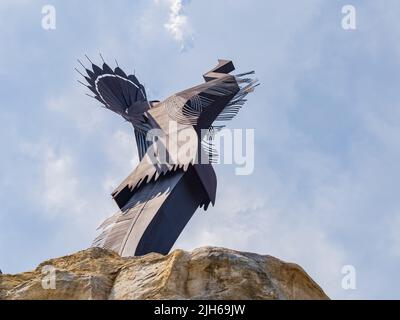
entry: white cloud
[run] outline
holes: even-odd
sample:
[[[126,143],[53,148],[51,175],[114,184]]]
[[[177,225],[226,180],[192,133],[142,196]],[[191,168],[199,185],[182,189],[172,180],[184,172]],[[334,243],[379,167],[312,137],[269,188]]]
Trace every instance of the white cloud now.
[[[168,21],[164,24],[164,28],[169,32],[173,39],[181,44],[181,50],[185,50],[193,45],[193,31],[190,23],[188,17],[184,13],[184,6],[182,0],[155,0],[156,4],[160,5],[160,4],[168,6],[169,14],[168,12],[169,17]]]
[[[87,133],[94,132],[99,129],[106,119],[105,110],[100,108],[100,103],[85,95],[86,89],[78,84],[71,89],[65,91],[67,92],[62,95],[50,97],[46,102],[48,110],[59,113],[68,118],[68,120],[73,121],[82,133]]]
[[[48,213],[56,214],[61,211],[68,209],[73,214],[82,214],[85,206],[85,202],[79,192],[79,181],[74,172],[75,163],[71,155],[67,154],[57,154],[52,148],[48,147],[45,151],[43,162],[43,173],[42,188],[43,192],[41,200]]]
[[[84,173],[85,169],[78,162],[79,157],[71,150],[67,150],[57,147],[48,141],[32,142],[24,142],[20,144],[20,149],[22,153],[30,159],[38,171],[37,175],[35,180],[28,182],[36,186],[32,190],[31,196],[34,202],[41,208],[42,218],[50,221],[55,219],[64,221],[68,224],[62,227],[68,229],[68,232],[75,234],[75,239],[83,238],[87,241],[88,235],[94,235],[97,227],[101,220],[110,215],[116,211],[116,207],[111,198],[104,197],[102,188],[92,185],[97,181],[101,181],[104,174],[99,173],[99,178],[95,180],[87,174]]]
[[[63,151],[59,151],[48,142],[33,143],[25,142],[20,145],[21,151],[39,166],[40,173],[39,178],[36,182],[35,191],[36,195],[35,198],[44,210],[43,212],[47,217],[52,218],[62,215],[67,214],[73,219],[84,213],[84,211],[87,207],[83,191],[80,186],[78,172],[78,168],[75,159],[69,152]]]

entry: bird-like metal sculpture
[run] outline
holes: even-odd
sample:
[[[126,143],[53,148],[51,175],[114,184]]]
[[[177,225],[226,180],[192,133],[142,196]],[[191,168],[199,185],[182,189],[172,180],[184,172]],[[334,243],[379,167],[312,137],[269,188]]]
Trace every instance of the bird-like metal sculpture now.
[[[214,121],[225,121],[233,118],[245,102],[246,95],[258,85],[257,80],[248,77],[252,72],[235,75],[229,74],[235,69],[231,61],[220,60],[216,67],[204,75],[204,83],[173,95],[162,101],[148,101],[144,86],[140,83],[135,75],[126,75],[118,66],[113,70],[103,61],[102,67],[92,64],[92,70],[85,68],[87,75],[83,75],[87,82],[87,86],[102,105],[118,114],[133,125],[140,162],[131,174],[113,191],[112,196],[121,210],[100,224],[100,233],[92,245],[113,250],[123,256],[143,255],[152,252],[167,254],[198,207],[204,207],[205,211],[211,202],[214,206],[217,186],[216,176],[211,164],[215,155],[211,146],[207,143],[216,127],[213,126]],[[176,139],[181,135],[187,139]]]

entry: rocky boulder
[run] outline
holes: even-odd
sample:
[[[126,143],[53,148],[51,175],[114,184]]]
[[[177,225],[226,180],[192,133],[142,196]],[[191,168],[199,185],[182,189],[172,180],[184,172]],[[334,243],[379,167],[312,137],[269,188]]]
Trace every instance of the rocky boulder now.
[[[140,257],[123,258],[111,251],[98,248],[92,248],[67,256],[46,261],[40,264],[34,271],[14,275],[0,274],[0,299],[195,299],[329,299],[324,292],[299,265],[282,261],[271,256],[213,247],[203,247],[190,252],[176,250],[166,256],[158,254],[150,254]]]

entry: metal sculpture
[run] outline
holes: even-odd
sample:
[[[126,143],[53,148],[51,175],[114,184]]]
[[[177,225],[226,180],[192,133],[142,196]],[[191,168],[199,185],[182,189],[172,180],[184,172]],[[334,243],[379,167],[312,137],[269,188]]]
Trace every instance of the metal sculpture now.
[[[204,74],[204,83],[173,95],[163,101],[148,101],[145,89],[135,75],[126,75],[118,66],[113,70],[103,61],[102,68],[94,64],[89,59],[93,70],[88,69],[78,60],[85,69],[87,75],[80,74],[87,80],[87,87],[94,93],[94,97],[106,108],[115,112],[133,125],[140,162],[134,170],[115,190],[112,196],[121,210],[100,224],[100,235],[94,241],[92,245],[113,250],[123,256],[142,255],[152,252],[167,254],[183,229],[198,207],[204,207],[205,211],[210,203],[215,204],[217,180],[211,164],[215,156],[212,146],[206,143],[218,127],[213,126],[214,121],[226,121],[233,118],[245,102],[246,95],[258,85],[256,80],[247,77],[251,72],[235,75],[229,74],[235,69],[231,61],[219,60],[217,67]],[[191,137],[190,142],[174,139],[175,143],[171,143],[169,138],[182,132]],[[187,156],[188,144],[191,151]]]

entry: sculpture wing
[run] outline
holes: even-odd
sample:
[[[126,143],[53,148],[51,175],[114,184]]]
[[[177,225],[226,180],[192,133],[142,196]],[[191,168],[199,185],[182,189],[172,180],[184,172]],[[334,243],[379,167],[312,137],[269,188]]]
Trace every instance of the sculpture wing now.
[[[233,119],[237,114],[246,101],[245,97],[258,85],[258,80],[246,77],[255,73],[253,71],[236,75],[230,75],[229,72],[233,71],[234,67],[231,61],[223,60],[219,60],[219,65],[209,72],[204,75],[205,83],[200,85],[175,94],[163,101],[163,103],[170,117],[181,124],[199,125],[203,128],[209,127],[214,120],[219,121],[227,121]],[[203,119],[205,123],[201,125]]]
[[[128,121],[133,122],[149,108],[145,90],[143,86],[134,75],[126,75],[122,69],[117,67],[113,70],[105,63],[100,67],[92,63],[92,70],[85,68],[87,76],[81,74],[88,83],[87,87],[94,93],[94,98],[103,104],[106,108],[115,112],[123,117]]]

